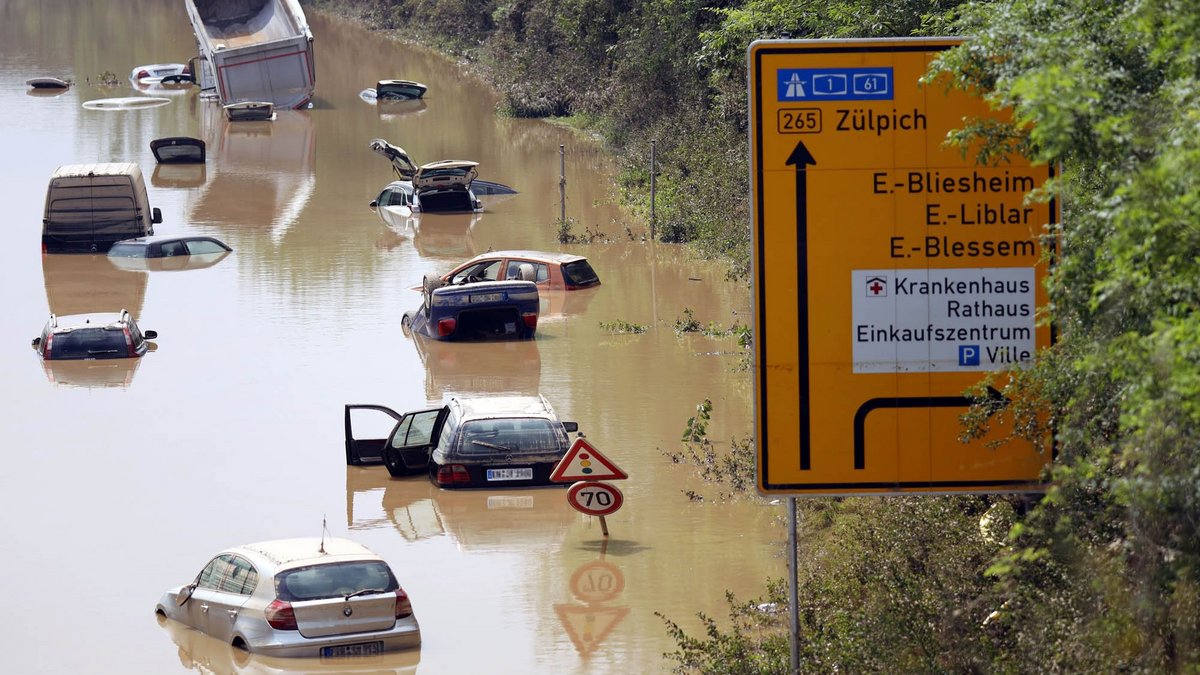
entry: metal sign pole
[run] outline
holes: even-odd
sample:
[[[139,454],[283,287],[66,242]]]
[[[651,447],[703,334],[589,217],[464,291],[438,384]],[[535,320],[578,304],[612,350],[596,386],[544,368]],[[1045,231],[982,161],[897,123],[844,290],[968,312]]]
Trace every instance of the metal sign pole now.
[[[789,521],[789,557],[788,562],[789,572],[790,652],[791,673],[799,673],[799,650],[798,591],[798,574],[797,555],[798,551],[797,530],[796,497],[788,497]]]

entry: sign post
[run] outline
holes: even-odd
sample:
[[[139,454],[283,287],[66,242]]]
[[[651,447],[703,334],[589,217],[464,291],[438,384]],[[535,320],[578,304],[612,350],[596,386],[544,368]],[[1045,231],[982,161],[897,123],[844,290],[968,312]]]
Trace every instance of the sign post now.
[[[1050,327],[1036,325],[1036,310],[1048,302],[1042,282],[1047,270],[1039,236],[1056,217],[1055,204],[1025,203],[1026,195],[1049,179],[1052,170],[1017,157],[997,166],[977,165],[974,151],[945,146],[946,134],[973,118],[997,118],[981,98],[921,80],[937,53],[959,44],[955,39],[759,41],[749,49],[755,302],[756,428],[759,491],[769,494],[806,495],[1034,491],[1049,456],[1030,443],[1011,440],[992,447],[1004,428],[970,444],[959,442],[960,418],[971,402],[962,394],[989,373],[1032,363],[1037,350],[1050,344]]]
[[[959,417],[971,403],[962,394],[989,373],[1030,364],[1038,349],[1051,344],[1051,328],[1037,325],[1036,314],[1048,302],[1043,282],[1048,266],[1040,244],[1043,227],[1057,220],[1057,204],[1026,203],[1025,197],[1052,176],[1052,170],[1013,156],[997,167],[977,164],[973,150],[945,147],[946,135],[969,120],[998,117],[979,97],[922,80],[936,54],[959,44],[958,39],[758,41],[749,47],[750,152],[754,245],[757,482],[760,493],[789,495],[791,667],[799,669],[797,591],[796,495],[827,495],[1034,491],[1050,453],[1013,438],[993,445],[1008,429],[995,428],[989,437],[961,444]]]
[[[578,437],[549,475],[552,482],[575,482],[568,490],[567,498],[570,505],[582,513],[599,517],[603,535],[609,535],[605,516],[617,511],[623,504],[623,494],[614,486],[598,481],[627,479],[628,475],[614,463],[602,454],[583,437]]]

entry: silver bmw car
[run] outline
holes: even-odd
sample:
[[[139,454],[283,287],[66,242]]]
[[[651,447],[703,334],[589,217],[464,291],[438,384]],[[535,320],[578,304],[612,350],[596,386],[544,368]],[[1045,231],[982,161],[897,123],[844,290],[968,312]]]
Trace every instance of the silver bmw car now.
[[[325,657],[378,654],[387,651],[412,648],[420,645],[420,629],[408,597],[385,560],[363,546],[347,539],[298,538],[255,543],[228,549],[215,556],[191,583],[167,591],[157,604],[156,613],[251,652],[274,656]]]

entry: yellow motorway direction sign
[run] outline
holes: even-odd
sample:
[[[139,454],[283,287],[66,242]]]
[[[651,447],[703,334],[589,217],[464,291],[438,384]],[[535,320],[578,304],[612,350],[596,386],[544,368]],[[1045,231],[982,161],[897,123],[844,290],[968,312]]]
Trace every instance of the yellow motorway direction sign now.
[[[1051,338],[1050,328],[1036,325],[1036,310],[1047,303],[1040,235],[1056,217],[1057,204],[1026,203],[1025,196],[1048,179],[1052,170],[1017,157],[996,166],[977,165],[974,153],[944,146],[947,133],[973,118],[996,117],[979,97],[920,81],[936,54],[959,43],[951,39],[758,41],[749,48],[750,135],[755,288],[756,416],[759,490],[777,495],[1036,490],[1038,474],[1050,458],[1032,444],[1014,441],[988,447],[1007,430],[995,429],[989,439],[960,443],[960,418],[969,404],[963,393],[990,372],[1028,365]]]

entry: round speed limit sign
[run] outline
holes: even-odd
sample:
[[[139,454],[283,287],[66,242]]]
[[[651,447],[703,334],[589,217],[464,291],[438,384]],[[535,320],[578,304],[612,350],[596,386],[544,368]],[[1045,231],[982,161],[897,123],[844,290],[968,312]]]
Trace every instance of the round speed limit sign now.
[[[615,512],[623,505],[623,495],[617,488],[607,483],[595,482],[577,482],[568,489],[567,498],[569,503],[577,510],[585,514],[596,516],[604,516]]]

